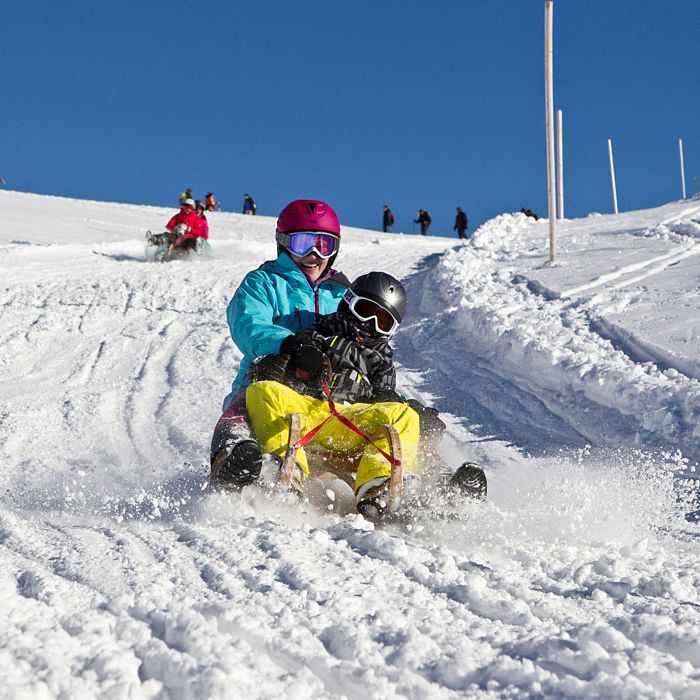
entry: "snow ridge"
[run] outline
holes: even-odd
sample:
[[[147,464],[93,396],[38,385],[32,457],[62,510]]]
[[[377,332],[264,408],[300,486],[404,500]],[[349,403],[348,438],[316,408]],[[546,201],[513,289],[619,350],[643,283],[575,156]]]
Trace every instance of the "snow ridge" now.
[[[677,445],[696,458],[700,434],[700,382],[682,375],[674,369],[663,371],[651,363],[636,363],[595,330],[590,306],[561,299],[543,298],[514,273],[515,260],[528,246],[524,233],[531,223],[523,214],[499,216],[483,225],[475,234],[475,245],[444,254],[429,283],[438,291],[465,346],[483,356],[493,358],[494,369],[524,387],[595,445],[609,444],[621,438],[616,424],[608,426],[606,434],[598,420],[588,426],[585,413],[577,409],[582,397],[595,404],[637,421],[639,435],[627,435],[631,444],[642,435],[648,440],[659,436],[666,444]]]

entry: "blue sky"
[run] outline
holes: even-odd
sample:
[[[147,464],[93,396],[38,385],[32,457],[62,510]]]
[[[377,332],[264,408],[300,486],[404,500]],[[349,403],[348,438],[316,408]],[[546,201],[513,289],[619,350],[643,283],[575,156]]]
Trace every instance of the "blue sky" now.
[[[242,193],[251,192],[262,214],[276,215],[287,200],[312,196],[332,203],[346,225],[379,228],[383,203],[396,212],[399,230],[410,232],[419,206],[432,212],[434,234],[451,235],[456,205],[469,212],[471,229],[496,214],[527,207],[546,215],[543,49],[543,0],[420,2],[405,1],[287,2],[17,2],[5,0],[0,31],[0,61],[5,79],[0,135],[0,172],[10,189],[102,200],[169,206],[188,185],[198,198],[213,189],[227,210],[240,211]],[[608,0],[554,0],[555,107],[564,111],[566,215],[570,217],[612,211],[606,139],[613,138],[619,210],[645,208],[681,197],[677,138],[684,138],[687,193],[700,173],[698,62],[699,3],[695,0],[612,2]]]

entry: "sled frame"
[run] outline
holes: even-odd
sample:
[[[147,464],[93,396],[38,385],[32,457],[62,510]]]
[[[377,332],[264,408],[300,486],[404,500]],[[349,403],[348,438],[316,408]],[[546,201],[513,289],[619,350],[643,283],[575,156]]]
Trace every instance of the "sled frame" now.
[[[300,431],[301,422],[299,414],[291,413],[288,418],[289,435],[284,459],[280,468],[277,480],[277,485],[287,489],[292,488],[293,475],[295,466],[295,458],[296,450],[294,446],[301,436]]]
[[[386,433],[389,443],[391,456],[397,462],[392,465],[389,487],[389,492],[386,510],[386,514],[390,514],[394,512],[398,506],[403,496],[403,472],[402,451],[398,432],[393,425],[385,424],[380,427]]]
[[[346,453],[334,453],[327,449],[308,447],[307,454],[310,472],[318,478],[338,477],[354,490],[355,481],[354,476],[362,452]],[[391,513],[397,508],[403,495],[403,475],[402,452],[399,435],[395,427],[389,424],[383,424],[375,434],[376,439],[383,431],[388,439],[391,457],[396,461],[391,467],[386,513]],[[294,446],[301,437],[301,420],[299,414],[293,413],[288,416],[289,433],[285,455],[277,479],[277,484],[284,488],[298,488],[293,482],[296,450]]]

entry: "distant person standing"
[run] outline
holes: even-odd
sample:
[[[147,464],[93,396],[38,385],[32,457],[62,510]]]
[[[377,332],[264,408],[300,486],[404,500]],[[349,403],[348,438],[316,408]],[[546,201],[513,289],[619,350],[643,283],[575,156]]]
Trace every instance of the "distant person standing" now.
[[[528,208],[521,208],[520,212],[524,214],[528,217],[533,218],[537,221],[540,217],[530,209]]]
[[[456,208],[457,213],[453,230],[457,231],[458,239],[469,239],[472,237],[467,234],[468,224],[468,219],[467,214],[463,211],[461,207]]]
[[[181,206],[186,199],[193,199],[192,188],[189,188],[179,194],[179,201]]]
[[[216,200],[213,192],[208,192],[205,198],[205,207],[207,211],[212,212],[216,209],[221,210],[220,202]]]
[[[418,218],[414,219],[414,223],[418,223],[420,226],[420,231],[421,235],[428,235],[428,230],[432,220],[429,211],[420,209],[418,211]]]
[[[243,199],[244,200],[243,207],[243,214],[250,215],[256,215],[256,204],[254,199],[248,194],[244,194]]]
[[[395,217],[390,209],[387,205],[384,205],[383,210],[383,232],[391,232],[393,224],[395,223]]]

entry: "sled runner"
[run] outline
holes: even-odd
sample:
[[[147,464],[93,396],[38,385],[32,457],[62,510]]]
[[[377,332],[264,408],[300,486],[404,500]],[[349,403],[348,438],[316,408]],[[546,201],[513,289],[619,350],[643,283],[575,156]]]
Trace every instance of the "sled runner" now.
[[[317,478],[338,477],[354,489],[354,476],[361,453],[345,453],[309,446],[306,451],[310,474]],[[386,424],[381,426],[377,434],[367,440],[372,443],[380,437],[382,432],[386,435],[390,448],[389,455],[380,450],[388,460],[392,466],[389,484],[388,498],[385,513],[389,514],[397,508],[403,494],[403,472],[401,446],[397,430],[391,425]],[[297,484],[294,476],[297,469],[295,459],[296,451],[307,444],[318,431],[313,430],[305,436],[301,436],[301,423],[299,414],[293,413],[288,417],[289,435],[286,453],[279,472],[277,483],[284,488],[294,488],[301,493],[301,483]]]
[[[301,436],[300,433],[300,418],[298,414],[294,413],[288,417],[289,432],[288,443],[286,453],[278,474],[277,483],[284,488],[291,488],[293,485],[293,478],[296,465],[294,458],[297,449],[295,446]]]

